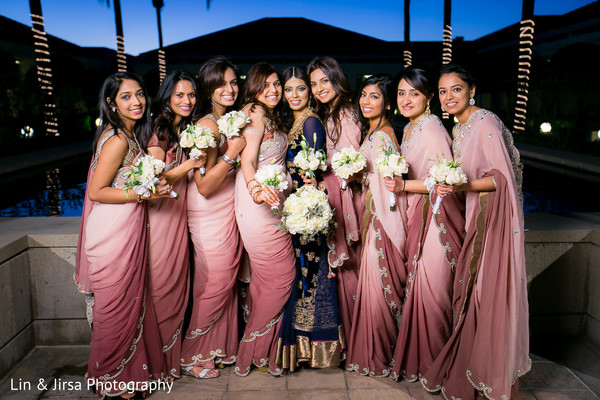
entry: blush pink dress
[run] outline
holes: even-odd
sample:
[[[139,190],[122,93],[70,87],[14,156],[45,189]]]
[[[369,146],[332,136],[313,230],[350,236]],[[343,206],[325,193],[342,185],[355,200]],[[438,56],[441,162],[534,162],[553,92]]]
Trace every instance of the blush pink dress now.
[[[407,265],[408,275],[399,334],[395,349],[393,367],[390,376],[395,379],[402,377],[409,381],[418,380],[421,373],[427,370],[449,338],[452,328],[452,286],[454,271],[460,248],[464,224],[455,221],[462,219],[461,211],[455,196],[448,196],[442,201],[442,214],[432,215],[428,194],[407,193],[407,215],[408,221],[407,236]],[[407,180],[421,180],[427,178],[430,167],[445,158],[452,159],[451,138],[439,119],[436,115],[429,114],[421,117],[413,127],[410,137],[406,138],[406,134],[411,125],[407,125],[404,130],[404,138],[401,144],[401,152],[409,166]],[[449,222],[447,214],[453,213],[454,219]],[[412,241],[414,245],[408,245]]]
[[[274,214],[267,203],[257,204],[253,201],[247,189],[243,173],[239,170],[236,177],[235,198],[235,212],[243,243],[249,258],[250,272],[248,295],[250,299],[246,326],[240,342],[235,369],[236,374],[246,376],[250,371],[252,363],[258,367],[268,366],[269,372],[274,375],[282,375],[282,369],[276,363],[278,333],[281,324],[282,310],[290,295],[295,276],[295,257],[290,234],[282,231],[278,225],[281,219],[281,214]],[[275,131],[272,138],[267,139],[269,132],[259,132],[248,126],[244,131],[244,135],[262,135],[263,141],[260,146],[258,160],[258,167],[272,163],[285,166],[287,150],[287,137],[284,133]],[[292,188],[291,179],[288,173],[288,190],[280,195],[280,211],[284,200]]]
[[[76,267],[76,281],[79,287],[89,295],[93,295],[92,317],[92,337],[86,379],[95,379],[100,384],[96,387],[99,397],[120,395],[127,391],[115,389],[119,383],[136,382],[142,384],[152,378],[163,378],[165,373],[159,333],[153,307],[147,287],[147,210],[145,202],[139,203],[135,202],[119,204],[91,202],[86,194],[84,208],[87,212],[82,215],[82,233],[85,238],[78,250],[79,262]],[[122,189],[126,179],[123,175],[142,153],[136,141],[124,135],[129,142],[129,149],[110,186]],[[88,188],[104,143],[116,133],[110,129],[100,136],[88,176]],[[85,251],[85,260],[81,261],[81,253]]]
[[[194,249],[194,257],[192,313],[189,326],[184,338],[181,362],[184,367],[213,360],[218,363],[231,364],[235,363],[238,346],[238,307],[236,289],[236,280],[243,248],[236,222],[234,205],[235,197],[235,171],[230,169],[219,188],[206,197],[200,194],[192,174],[190,172],[187,192],[188,226]],[[219,157],[224,156],[227,146],[225,137],[221,136],[222,140],[219,144]],[[211,113],[208,118],[214,119]]]
[[[184,316],[188,301],[189,285],[189,259],[186,199],[187,179],[180,179],[172,185],[174,190],[179,194],[179,199],[172,199],[166,198],[148,202],[149,236],[148,258],[149,274],[149,288],[159,327],[165,361],[169,378],[178,378],[180,369],[181,347],[181,334]],[[180,146],[168,147],[167,140],[159,141],[156,135],[152,135],[147,147],[161,147],[165,152],[165,172],[185,162],[185,157]]]
[[[403,303],[403,288],[406,282],[405,253],[406,227],[406,197],[404,193],[396,195],[396,211],[390,211],[390,199],[382,177],[377,171],[375,160],[380,155],[379,148],[391,146],[397,149],[395,142],[386,132],[376,131],[366,137],[361,147],[367,160],[367,165],[364,170],[367,174],[368,188],[365,197],[366,209],[364,217],[365,223],[362,238],[362,253],[352,329],[348,340],[349,346],[346,369],[364,375],[379,377],[388,376],[390,372],[389,364],[392,360],[393,350],[398,334],[398,321]]]
[[[454,315],[452,335],[431,366],[421,377],[422,386],[431,391],[441,390],[446,398],[474,399],[480,395],[493,399],[517,398],[518,394],[518,378],[530,370],[528,320],[527,283],[525,267],[520,156],[513,143],[512,135],[496,115],[487,110],[479,109],[474,112],[465,124],[454,128],[453,151],[470,181],[492,176],[497,190],[489,192],[466,192],[466,235],[456,268],[453,290],[453,311]]]
[[[328,238],[328,263],[336,275],[338,299],[343,328],[346,336],[350,333],[353,323],[353,315],[356,296],[361,249],[360,236],[364,206],[364,196],[354,184],[348,185],[345,191],[340,190],[342,186],[342,179],[330,171],[323,175],[327,190],[331,207],[335,210],[334,219],[337,225]],[[330,117],[326,124],[327,135],[326,142],[327,164],[331,167],[331,157],[343,148],[352,147],[358,150],[360,148],[361,132],[355,114],[349,111],[341,111],[339,135],[336,143],[331,138],[336,127]]]

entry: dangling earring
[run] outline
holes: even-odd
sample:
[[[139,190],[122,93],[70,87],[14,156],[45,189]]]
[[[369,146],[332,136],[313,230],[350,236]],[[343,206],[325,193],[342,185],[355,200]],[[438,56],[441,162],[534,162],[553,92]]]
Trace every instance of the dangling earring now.
[[[114,112],[116,112],[116,107],[113,107],[112,110]]]
[[[431,113],[430,106],[429,102],[428,104],[427,102],[426,111],[425,109],[425,114],[428,115]]]
[[[474,97],[471,97],[469,101],[469,105],[474,106],[475,104],[475,102]]]

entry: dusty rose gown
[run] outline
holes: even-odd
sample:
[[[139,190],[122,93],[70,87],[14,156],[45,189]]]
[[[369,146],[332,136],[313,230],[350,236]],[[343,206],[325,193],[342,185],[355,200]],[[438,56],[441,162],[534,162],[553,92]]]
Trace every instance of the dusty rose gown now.
[[[170,378],[178,378],[180,374],[181,342],[181,334],[184,316],[188,300],[189,284],[189,263],[186,197],[187,179],[180,179],[173,184],[173,190],[179,194],[179,199],[173,199],[165,198],[148,202],[149,238],[148,256],[149,266],[149,288],[159,327],[167,371]],[[156,135],[152,135],[147,147],[160,147],[165,153],[165,172],[185,162],[185,157],[180,146],[168,147],[167,140],[159,141]]]
[[[236,290],[236,280],[242,252],[242,245],[235,217],[234,203],[235,197],[235,172],[230,170],[219,188],[206,197],[200,194],[191,173],[187,192],[188,226],[194,248],[194,260],[192,313],[190,323],[183,342],[181,363],[185,366],[214,360],[218,363],[231,364],[235,362],[238,348],[238,310]],[[223,135],[219,147],[219,158],[225,153],[227,144]],[[208,118],[215,119],[210,113]]]
[[[529,355],[527,284],[525,269],[523,221],[521,194],[521,174],[519,154],[513,144],[512,135],[496,115],[487,110],[480,109],[474,112],[465,124],[454,128],[453,152],[462,163],[461,167],[471,181],[492,175],[497,189],[491,192],[466,192],[466,237],[457,263],[453,297],[454,327],[451,337],[428,371],[424,372],[421,382],[429,391],[441,390],[447,398],[476,399],[478,392],[491,399],[515,398],[518,394],[517,379],[529,371],[531,364]]]
[[[342,180],[331,171],[323,175],[327,190],[331,207],[335,210],[334,217],[337,226],[333,234],[329,235],[328,242],[328,262],[337,275],[336,279],[339,305],[343,328],[347,337],[352,328],[353,315],[356,297],[361,248],[360,237],[364,207],[364,195],[352,184],[345,190],[341,192]],[[337,142],[332,141],[331,136],[335,129],[333,120],[329,119],[325,125],[328,133],[326,141],[327,165],[331,166],[331,159],[334,154],[343,148],[352,147],[358,150],[360,146],[361,134],[356,115],[349,111],[342,111],[340,121],[340,133]]]
[[[86,193],[81,235],[85,237],[78,249],[78,262],[76,266],[75,278],[80,290],[93,295],[92,320],[92,338],[86,378],[98,380],[99,384],[96,388],[99,396],[117,396],[127,391],[113,388],[120,382],[136,382],[143,385],[150,377],[159,378],[164,376],[165,371],[159,333],[154,311],[147,287],[147,212],[146,203],[109,204],[90,201]],[[111,187],[122,188],[126,180],[122,175],[129,170],[128,164],[134,162],[142,153],[137,142],[125,135],[129,144],[129,150],[112,182]],[[116,133],[110,130],[101,135],[88,175],[88,188],[104,143]],[[81,257],[84,251],[86,258]]]
[[[444,197],[441,214],[432,215],[428,194],[407,193],[407,216],[408,220],[407,237],[407,267],[408,275],[399,333],[395,349],[392,371],[390,375],[393,379],[403,378],[409,381],[418,380],[421,373],[427,370],[450,336],[452,328],[452,290],[453,274],[460,248],[464,223],[457,195]],[[404,128],[404,138],[399,149],[409,165],[407,180],[421,180],[427,177],[429,168],[439,160],[452,158],[451,139],[438,117],[430,114],[420,118],[416,123],[409,138],[405,138],[410,124]]]
[[[281,324],[282,310],[290,295],[295,276],[295,257],[290,234],[282,231],[278,225],[282,215],[273,213],[268,203],[256,204],[249,195],[241,168],[237,173],[235,185],[235,212],[243,243],[249,258],[251,271],[248,292],[250,299],[250,309],[245,329],[239,345],[238,355],[234,371],[239,375],[246,376],[250,371],[252,363],[258,367],[268,366],[269,372],[274,375],[282,375],[282,369],[275,363],[277,351],[278,332]],[[244,135],[262,135],[263,141],[260,146],[258,160],[258,167],[271,163],[285,166],[287,147],[287,137],[284,133],[275,131],[272,138],[264,140],[269,132],[259,132],[248,126],[244,131]],[[284,193],[280,193],[280,211],[285,197],[291,189],[291,179],[288,174],[288,190]]]
[[[406,281],[405,257],[406,221],[406,197],[403,193],[397,196],[397,203],[395,212],[390,210],[389,192],[385,189],[383,178],[377,171],[375,161],[382,146],[396,148],[395,141],[387,134],[377,130],[368,136],[361,147],[367,160],[367,165],[364,170],[367,174],[368,188],[365,197],[366,209],[364,218],[365,224],[362,236],[362,252],[355,309],[354,309],[352,330],[349,337],[349,346],[346,369],[364,375],[382,377],[390,374],[389,365],[392,359],[394,346],[398,335],[398,323],[403,301],[403,288]]]

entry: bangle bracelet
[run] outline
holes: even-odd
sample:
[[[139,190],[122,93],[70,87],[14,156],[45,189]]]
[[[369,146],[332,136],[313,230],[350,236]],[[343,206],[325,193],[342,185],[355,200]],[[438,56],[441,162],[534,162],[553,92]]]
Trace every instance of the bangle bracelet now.
[[[262,189],[256,191],[252,196],[253,201],[257,204],[261,204],[265,201],[261,201],[259,202],[257,198],[258,198],[258,196],[262,191]]]
[[[236,161],[232,159],[225,154],[222,156],[222,160],[228,164],[231,165],[235,165],[236,163]]]
[[[259,183],[255,180],[257,179],[251,179],[251,180],[247,182],[247,188],[248,190],[250,185],[252,182],[256,182],[254,183],[257,184]]]
[[[405,191],[406,181],[407,180],[403,180],[403,186],[401,191]]]

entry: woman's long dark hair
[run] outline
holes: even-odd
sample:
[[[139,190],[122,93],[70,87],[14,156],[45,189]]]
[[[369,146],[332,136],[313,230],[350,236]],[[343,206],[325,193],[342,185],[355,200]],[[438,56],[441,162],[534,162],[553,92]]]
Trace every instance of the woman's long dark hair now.
[[[391,76],[387,74],[376,74],[378,75],[373,75],[363,81],[358,92],[358,96],[355,103],[357,113],[361,127],[361,144],[364,140],[369,132],[370,127],[368,119],[364,117],[359,105],[362,91],[367,85],[376,85],[382,93],[382,107],[383,107],[376,130],[381,127],[385,119],[390,123],[393,116],[394,108],[394,93],[393,80]]]
[[[338,143],[337,142],[341,133],[340,120],[342,111],[351,112],[353,111],[351,87],[347,78],[342,69],[336,60],[330,57],[319,57],[310,61],[306,68],[309,76],[315,69],[320,69],[326,75],[338,97],[335,105],[329,104],[325,105],[317,101],[317,105],[316,110],[326,123],[330,118],[334,124],[334,132],[327,132],[327,134],[334,143]]]
[[[128,80],[135,80],[140,86],[146,99],[146,104],[143,115],[134,125],[133,133],[141,146],[141,139],[149,135],[151,131],[151,125],[150,102],[143,80],[135,74],[128,72],[118,72],[106,78],[99,93],[98,108],[101,122],[96,131],[93,142],[93,151],[96,151],[97,144],[103,132],[109,128],[115,129],[115,133],[119,131],[124,132],[125,128],[124,124],[118,113],[111,109],[116,106],[116,97],[123,81]],[[145,151],[145,147],[142,147],[141,151]]]
[[[308,74],[304,68],[296,66],[287,66],[281,73],[281,82],[284,93],[282,99],[282,108],[281,112],[283,124],[285,125],[288,130],[292,127],[294,120],[294,115],[285,96],[285,83],[293,77],[303,81],[307,87],[309,98],[308,106],[315,103],[315,102],[310,89],[310,80]]]
[[[152,134],[155,133],[160,141],[167,139],[169,144],[178,143],[178,131],[186,127],[191,121],[198,104],[197,100],[189,116],[182,119],[176,132],[173,128],[173,122],[175,115],[170,106],[170,100],[173,93],[178,82],[185,80],[191,82],[194,92],[197,94],[196,82],[192,76],[186,72],[179,70],[175,70],[166,75],[160,87],[154,102],[154,123],[153,130],[148,137],[141,140],[140,144],[144,149],[147,148],[148,143]]]
[[[224,77],[226,70],[232,68],[238,82],[238,88],[240,85],[240,71],[238,67],[232,63],[224,56],[215,56],[204,63],[199,69],[197,77],[198,81],[198,100],[199,104],[197,108],[197,114],[194,119],[199,119],[212,112],[212,105],[211,96],[215,90],[225,84]],[[238,97],[232,109],[236,107],[239,102],[240,97],[238,92]]]
[[[258,95],[264,90],[265,83],[268,77],[274,73],[277,74],[276,69],[270,64],[262,62],[256,64],[251,67],[247,74],[242,94],[244,105],[248,104],[252,104],[251,111],[257,106],[263,107],[265,115],[275,126],[278,131],[286,131],[279,116],[281,105],[281,101],[273,111],[270,111],[266,105],[257,100]]]

